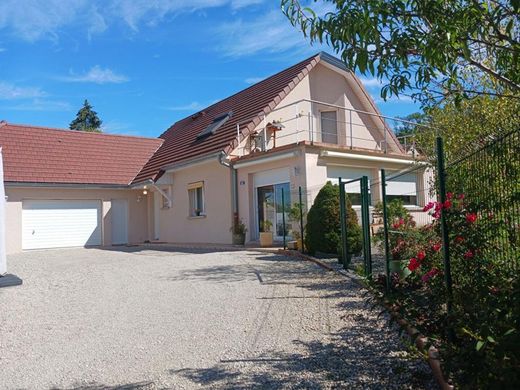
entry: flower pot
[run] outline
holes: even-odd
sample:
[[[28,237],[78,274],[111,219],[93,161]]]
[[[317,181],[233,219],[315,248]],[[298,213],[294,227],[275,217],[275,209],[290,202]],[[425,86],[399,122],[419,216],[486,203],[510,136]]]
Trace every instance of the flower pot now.
[[[244,245],[245,241],[245,234],[233,234],[232,237],[232,241],[233,245]]]
[[[261,247],[265,247],[272,246],[273,242],[273,233],[271,232],[260,232],[260,245]]]
[[[404,260],[391,260],[390,263],[390,271],[391,273],[396,272],[400,277],[401,278],[405,278],[412,273],[411,272],[407,267],[408,263],[408,261]]]

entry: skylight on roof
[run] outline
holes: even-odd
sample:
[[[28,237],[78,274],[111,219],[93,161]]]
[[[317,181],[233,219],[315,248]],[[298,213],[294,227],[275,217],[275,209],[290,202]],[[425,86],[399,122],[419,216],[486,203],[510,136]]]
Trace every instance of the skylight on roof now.
[[[215,133],[222,125],[228,121],[231,117],[233,113],[234,112],[230,111],[229,112],[221,114],[214,118],[213,122],[201,132],[197,135],[198,140],[199,139],[208,136]]]

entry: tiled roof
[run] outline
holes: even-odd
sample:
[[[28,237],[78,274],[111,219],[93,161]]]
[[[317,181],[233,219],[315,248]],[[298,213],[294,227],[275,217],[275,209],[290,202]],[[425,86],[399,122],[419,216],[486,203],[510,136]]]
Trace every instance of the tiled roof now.
[[[177,122],[162,134],[160,138],[164,139],[164,143],[135,178],[134,184],[150,179],[158,178],[163,167],[201,156],[207,155],[221,151],[228,153],[238,145],[236,124],[240,123],[241,134],[247,136],[262,120],[260,113],[269,113],[308,73],[320,61],[320,53],[284,70],[254,85],[208,107],[195,114],[181,120]],[[229,111],[233,112],[232,117],[213,134],[205,138],[197,138],[198,134],[211,124],[214,118]]]
[[[163,142],[161,139],[104,134],[13,124],[0,121],[0,141],[4,162],[4,182],[19,182],[77,184],[126,185],[130,184],[138,173]]]

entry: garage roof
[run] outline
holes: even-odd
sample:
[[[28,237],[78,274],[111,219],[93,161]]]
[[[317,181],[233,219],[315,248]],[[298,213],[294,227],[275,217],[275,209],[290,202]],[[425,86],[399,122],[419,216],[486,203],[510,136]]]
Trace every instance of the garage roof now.
[[[0,141],[4,162],[4,182],[34,183],[83,184],[118,185],[129,185],[141,169],[162,144],[162,139],[115,135],[14,124],[0,121]]]

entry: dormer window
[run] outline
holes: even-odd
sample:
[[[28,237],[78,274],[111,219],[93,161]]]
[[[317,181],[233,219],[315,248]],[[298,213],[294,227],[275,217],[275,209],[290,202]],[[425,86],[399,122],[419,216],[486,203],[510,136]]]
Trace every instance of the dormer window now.
[[[213,122],[200,133],[197,135],[197,139],[200,139],[208,136],[215,133],[220,127],[230,119],[233,113],[234,112],[230,111],[229,112],[219,115],[218,116],[214,118]]]

